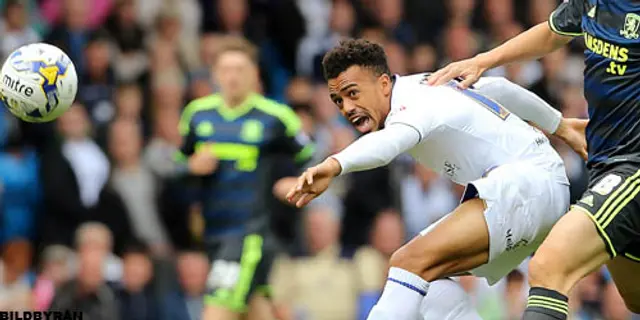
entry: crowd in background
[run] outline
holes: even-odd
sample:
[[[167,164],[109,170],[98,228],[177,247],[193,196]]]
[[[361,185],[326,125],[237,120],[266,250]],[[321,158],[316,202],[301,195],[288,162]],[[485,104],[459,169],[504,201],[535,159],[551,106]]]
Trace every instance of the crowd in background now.
[[[317,148],[313,163],[343,148],[358,137],[330,102],[319,65],[323,54],[342,38],[357,36],[384,44],[392,73],[430,72],[449,62],[466,58],[493,47],[547,18],[558,2],[551,0],[1,0],[0,55],[3,61],[12,50],[26,43],[46,41],[67,51],[77,69],[80,80],[77,103],[56,122],[36,125],[20,122],[4,111],[0,121],[0,233],[2,256],[0,267],[0,310],[80,309],[100,319],[199,319],[209,263],[198,241],[203,224],[197,207],[189,204],[176,174],[172,157],[180,141],[177,122],[187,101],[216,92],[210,68],[223,35],[245,36],[260,48],[261,90],[266,96],[290,105],[301,118],[304,130],[316,140]],[[272,218],[273,227],[283,245],[271,277],[277,314],[283,319],[363,319],[382,291],[389,255],[406,241],[456,206],[462,189],[402,156],[389,166],[344,177],[302,213],[283,206]],[[543,59],[490,70],[489,75],[504,76],[538,94],[568,117],[587,117],[582,90],[582,43],[580,39]],[[462,276],[461,283],[484,319],[518,319],[527,300],[527,263],[492,288],[483,279]],[[574,320],[625,319],[631,318],[604,268],[581,281],[570,299]],[[564,160],[572,185],[572,201],[576,200],[587,185],[583,161],[566,146],[553,140]]]

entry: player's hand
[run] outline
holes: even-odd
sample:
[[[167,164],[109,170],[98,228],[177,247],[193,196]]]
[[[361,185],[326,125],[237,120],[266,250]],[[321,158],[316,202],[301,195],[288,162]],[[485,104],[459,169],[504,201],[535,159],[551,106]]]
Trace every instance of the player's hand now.
[[[555,135],[562,139],[568,145],[586,161],[588,157],[585,130],[589,120],[580,119],[574,118],[563,118],[560,123],[555,133]]]
[[[465,89],[476,83],[487,68],[485,68],[479,57],[472,58],[451,63],[443,68],[430,75],[427,80],[429,85],[437,86],[448,83],[450,81],[458,77],[464,79],[458,85],[460,88]]]
[[[206,146],[201,149],[192,155],[188,160],[188,164],[189,172],[194,175],[199,176],[203,176],[212,174],[216,170],[218,165],[218,161],[216,157],[212,155],[209,148]]]
[[[308,169],[297,179],[297,183],[290,190],[287,194],[286,197],[289,202],[296,205],[299,208],[303,207],[325,191],[334,177],[338,175],[341,171],[341,167],[337,160],[328,157],[325,161],[318,165]]]
[[[288,203],[288,199],[287,198],[288,192],[292,189],[297,185],[298,177],[285,177],[278,180],[273,186],[272,191],[275,198],[283,202]]]

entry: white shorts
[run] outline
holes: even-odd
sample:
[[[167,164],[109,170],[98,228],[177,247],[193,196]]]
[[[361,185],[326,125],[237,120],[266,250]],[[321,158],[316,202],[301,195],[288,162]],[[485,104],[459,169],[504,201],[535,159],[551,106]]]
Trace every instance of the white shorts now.
[[[550,170],[549,166],[558,168],[558,163],[542,163],[538,161],[524,160],[500,166],[491,171],[487,177],[469,183],[462,202],[475,197],[483,199],[486,203],[485,217],[489,233],[490,246],[488,263],[480,266],[470,272],[476,276],[486,278],[489,284],[493,285],[510,272],[518,267],[520,263],[532,254],[540,245],[553,226],[569,208],[569,185],[558,180],[558,170]],[[426,234],[447,216],[422,231],[421,235]]]

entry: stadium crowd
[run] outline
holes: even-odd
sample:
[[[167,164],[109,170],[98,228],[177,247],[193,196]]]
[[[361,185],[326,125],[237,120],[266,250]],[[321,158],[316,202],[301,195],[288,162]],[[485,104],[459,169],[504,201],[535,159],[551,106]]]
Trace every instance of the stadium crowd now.
[[[202,222],[197,205],[191,205],[175,173],[173,156],[181,140],[178,130],[179,114],[188,101],[215,92],[210,68],[218,46],[228,35],[246,37],[260,48],[261,90],[266,96],[290,105],[302,120],[304,130],[313,137],[317,147],[313,163],[345,147],[357,137],[329,99],[320,67],[322,54],[344,37],[360,36],[385,45],[392,73],[404,74],[434,70],[450,61],[466,58],[500,43],[548,17],[558,2],[553,0],[77,0],[1,0],[0,55],[3,61],[12,50],[24,44],[43,41],[62,47],[74,61],[80,81],[77,103],[55,123],[31,124],[20,122],[4,111],[0,123],[0,235],[2,250],[0,269],[0,310],[34,310],[61,309],[84,310],[93,319],[199,319],[210,264],[199,243]],[[387,259],[402,243],[455,207],[462,189],[403,157],[387,167],[345,177],[302,213],[282,204],[272,211],[272,224],[283,246],[271,276],[275,309],[281,319],[364,319],[379,295],[386,277]],[[569,117],[587,117],[582,90],[582,42],[578,39],[570,46],[539,61],[490,70],[489,75],[504,76],[538,94]],[[460,280],[484,319],[520,319],[528,292],[526,263],[493,288],[483,280],[465,276]],[[604,268],[581,282],[569,301],[574,319],[586,320],[631,318]],[[581,194],[587,184],[583,161],[565,145],[554,141],[566,164],[572,184],[572,202]]]

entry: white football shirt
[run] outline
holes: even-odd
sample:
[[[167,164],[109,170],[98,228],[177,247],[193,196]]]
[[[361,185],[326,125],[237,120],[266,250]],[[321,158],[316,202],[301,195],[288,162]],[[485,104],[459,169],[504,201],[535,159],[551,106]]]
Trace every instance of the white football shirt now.
[[[480,178],[490,170],[503,164],[526,159],[537,161],[555,172],[559,183],[568,183],[561,159],[543,133],[528,124],[521,119],[491,98],[482,93],[481,86],[476,90],[461,90],[453,86],[430,86],[426,84],[425,73],[407,76],[396,76],[391,99],[391,109],[385,121],[385,128],[364,136],[334,157],[341,165],[344,173],[369,169],[387,164],[399,154],[406,151],[420,163],[459,184],[463,185]]]

